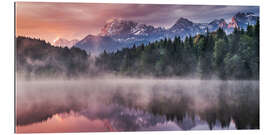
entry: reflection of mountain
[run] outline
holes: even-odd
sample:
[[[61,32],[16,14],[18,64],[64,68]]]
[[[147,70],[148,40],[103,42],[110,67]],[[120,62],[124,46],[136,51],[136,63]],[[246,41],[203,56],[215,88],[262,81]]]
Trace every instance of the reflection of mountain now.
[[[234,28],[242,28],[246,29],[248,24],[254,25],[259,18],[258,16],[251,12],[244,13],[240,13],[240,12],[233,16],[231,22],[227,23],[224,19],[216,19],[208,23],[195,23],[191,21],[186,18],[179,18],[171,27],[167,29],[158,27],[158,28],[154,27],[150,25],[141,24],[133,21],[118,19],[114,19],[106,23],[104,27],[101,30],[100,34],[97,36],[88,35],[74,46],[85,50],[88,52],[96,52],[98,53],[104,50],[110,51],[114,51],[123,47],[130,47],[134,44],[138,45],[143,43],[146,44],[166,37],[171,38],[176,36],[180,36],[183,40],[186,36],[194,36],[198,34],[206,33],[208,27],[210,32],[215,31],[219,28],[223,28],[227,33],[231,33]]]
[[[49,119],[55,114],[68,113],[72,111],[86,117],[91,120],[107,120],[111,126],[120,131],[157,130],[170,130],[217,129],[230,128],[231,122],[233,120],[237,129],[248,129],[252,128],[259,129],[259,104],[258,81],[229,82],[225,81],[220,82],[216,81],[196,81],[190,80],[186,81],[180,80],[135,80],[123,82],[123,80],[114,80],[75,80],[62,81],[56,80],[28,82],[19,82],[17,89],[16,124],[21,126],[39,122],[43,122]]]
[[[153,114],[139,110],[130,109],[126,107],[118,105],[113,105],[115,104],[108,105],[100,104],[98,109],[87,108],[80,112],[83,115],[89,119],[92,120],[100,119],[101,120],[108,120],[111,125],[118,130],[123,131],[137,131],[143,129],[147,129],[148,127],[152,127],[157,125],[159,122],[159,124],[163,124],[167,123],[165,117],[159,116],[154,116]]]

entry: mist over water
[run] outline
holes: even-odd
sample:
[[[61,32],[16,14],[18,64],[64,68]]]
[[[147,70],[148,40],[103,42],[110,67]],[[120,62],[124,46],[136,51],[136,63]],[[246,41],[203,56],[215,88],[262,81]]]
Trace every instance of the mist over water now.
[[[16,77],[16,133],[69,132],[131,131],[192,130],[248,129],[259,129],[259,77],[260,61],[259,56],[260,26],[259,17],[250,12],[240,13],[233,15],[233,24],[227,24],[222,19],[214,21],[208,24],[195,25],[187,19],[181,17],[171,28],[165,31],[147,26],[140,26],[131,22],[118,23],[113,26],[106,25],[106,29],[116,31],[106,36],[87,36],[71,48],[56,47],[39,37],[29,37],[16,35],[16,63],[15,67]],[[95,56],[95,44],[100,47],[99,54]],[[199,28],[203,26],[212,26],[211,30],[207,28]],[[120,46],[116,41],[123,42],[125,46]],[[124,42],[129,42],[126,46]]]
[[[16,132],[62,132],[117,131],[179,130],[240,129],[259,129],[259,81],[234,81],[182,79],[176,78],[172,79],[136,78],[112,77],[106,78],[79,79],[73,80],[56,79],[36,80],[38,81],[19,79],[17,80],[16,95]],[[62,124],[56,124],[60,118]],[[74,125],[69,125],[72,123],[78,123]],[[60,126],[55,129],[55,125]]]

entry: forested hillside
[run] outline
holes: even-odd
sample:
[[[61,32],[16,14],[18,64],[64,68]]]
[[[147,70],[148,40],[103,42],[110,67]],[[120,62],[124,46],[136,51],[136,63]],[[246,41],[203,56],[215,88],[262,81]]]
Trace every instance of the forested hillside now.
[[[203,79],[210,79],[216,77],[223,79],[259,79],[259,20],[255,26],[248,25],[246,30],[240,29],[234,29],[233,33],[227,36],[223,29],[219,29],[215,32],[210,33],[208,32],[203,35],[198,35],[194,37],[187,37],[183,40],[176,36],[174,39],[163,39],[147,45],[143,44],[136,46],[135,45],[131,48],[124,48],[115,52],[109,53],[105,51],[96,59],[96,65],[104,71],[108,71],[119,74],[131,76],[142,76],[149,75],[159,77],[170,77],[174,76],[187,77],[199,76]]]
[[[18,73],[23,73],[27,77],[36,76],[40,77],[45,76],[55,77],[64,76],[69,77],[74,76],[78,76],[88,72],[88,68],[89,64],[88,60],[88,56],[85,51],[78,48],[74,48],[68,49],[67,47],[63,48],[59,47],[55,47],[48,43],[43,40],[38,39],[34,39],[26,37],[16,37],[16,69]]]
[[[130,48],[126,48],[113,52],[109,53],[105,51],[94,60],[90,60],[90,56],[83,50],[74,47],[70,49],[69,48],[53,47],[51,44],[39,39],[35,39],[24,37],[17,37],[16,41],[17,71],[28,76],[51,76],[60,77],[58,76],[74,77],[83,75],[86,76],[102,73],[111,73],[120,75],[133,76],[176,77],[199,77],[203,79],[211,79],[215,78],[226,79],[259,79],[259,22],[254,26],[249,25],[246,30],[234,29],[233,33],[227,36],[223,29],[218,29],[217,31],[193,37],[187,37],[183,40],[176,36],[174,39],[163,39],[146,45],[142,44],[138,46],[135,45]]]

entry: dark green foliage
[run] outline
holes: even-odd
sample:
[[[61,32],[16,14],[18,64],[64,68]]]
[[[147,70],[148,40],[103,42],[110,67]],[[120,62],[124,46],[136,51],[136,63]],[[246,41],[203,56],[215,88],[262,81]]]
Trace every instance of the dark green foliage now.
[[[198,35],[194,37],[187,37],[182,41],[179,36],[172,39],[165,38],[146,45],[142,44],[138,46],[134,45],[130,48],[124,48],[115,52],[107,52],[105,51],[96,58],[95,65],[99,71],[103,71],[130,76],[145,76],[147,75],[159,77],[172,77],[176,76],[185,77],[193,76],[197,77],[199,75],[203,79],[210,79],[215,76],[216,76],[222,79],[259,79],[259,20],[255,26],[249,25],[246,31],[235,28],[233,33],[228,35],[220,28],[215,32],[209,33],[208,31],[203,35]],[[55,76],[62,75],[70,76],[87,75],[88,72],[97,72],[90,68],[89,67],[89,57],[86,52],[76,48],[66,48],[54,47],[42,40],[23,37],[18,37],[16,46],[17,50],[17,71],[23,71],[29,75],[33,74],[42,75],[51,75]]]
[[[167,38],[145,45],[143,44],[136,47],[135,45],[131,48],[125,48],[120,51],[102,54],[97,58],[96,65],[105,70],[121,74],[135,76],[151,75],[159,77],[184,76],[200,75],[204,79],[209,79],[215,76],[217,76],[222,79],[259,79],[259,22],[254,26],[248,26],[246,31],[235,28],[233,34],[227,35],[221,27],[215,32],[210,33],[208,32],[204,35],[198,35],[194,37],[186,37],[185,40],[181,40],[180,37],[176,37],[172,40]]]
[[[16,43],[16,50],[17,54],[16,55],[17,59],[16,64],[17,71],[24,73],[28,76],[34,75],[35,76],[51,76],[55,77],[64,76],[68,77],[73,76],[77,76],[88,72],[88,56],[86,52],[77,48],[72,48],[70,49],[66,48],[54,47],[44,41],[36,39],[29,38],[23,37],[17,37]]]

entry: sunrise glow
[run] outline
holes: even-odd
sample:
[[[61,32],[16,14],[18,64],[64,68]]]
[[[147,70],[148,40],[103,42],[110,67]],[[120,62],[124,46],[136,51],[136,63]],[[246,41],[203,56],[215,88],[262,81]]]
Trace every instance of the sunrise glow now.
[[[179,17],[185,17],[195,22],[208,22],[214,19],[218,16],[222,15],[228,19],[238,11],[252,11],[257,13],[257,7],[245,7],[241,6],[237,7],[227,6],[216,6],[206,7],[210,10],[205,10],[206,6],[166,5],[156,5],[122,4],[109,4],[87,3],[66,3],[44,2],[16,2],[16,36],[21,35],[31,37],[37,37],[45,40],[53,44],[56,40],[59,37],[70,40],[83,38],[90,34],[93,35],[98,35],[105,24],[113,19],[119,19],[130,20],[158,27],[164,27],[166,28],[172,26]],[[227,14],[223,15],[225,10]]]
[[[53,44],[55,44],[55,42],[59,39],[58,35],[54,41],[53,39]]]

